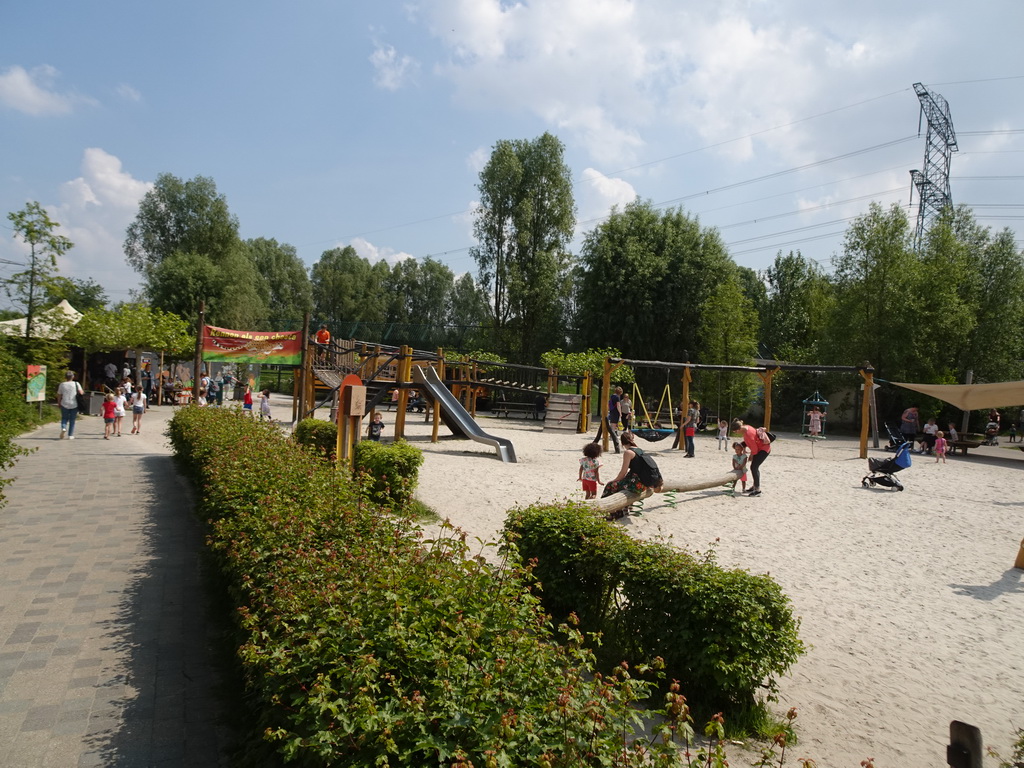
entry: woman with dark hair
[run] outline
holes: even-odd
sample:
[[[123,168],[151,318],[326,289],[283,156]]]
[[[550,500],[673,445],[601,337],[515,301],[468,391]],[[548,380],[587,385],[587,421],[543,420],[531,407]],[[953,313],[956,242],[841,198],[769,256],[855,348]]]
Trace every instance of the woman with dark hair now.
[[[760,495],[760,466],[769,456],[771,449],[771,443],[766,431],[762,428],[758,429],[745,424],[741,419],[735,419],[732,424],[732,430],[741,434],[744,442],[750,450],[750,470],[753,480],[753,484],[749,492],[750,497]]]
[[[618,475],[606,484],[602,497],[606,497],[614,493],[623,491],[642,495],[648,488],[659,493],[663,485],[663,480],[659,469],[651,457],[645,455],[644,451],[636,446],[634,435],[628,431],[621,434],[620,439],[623,451],[623,461]]]

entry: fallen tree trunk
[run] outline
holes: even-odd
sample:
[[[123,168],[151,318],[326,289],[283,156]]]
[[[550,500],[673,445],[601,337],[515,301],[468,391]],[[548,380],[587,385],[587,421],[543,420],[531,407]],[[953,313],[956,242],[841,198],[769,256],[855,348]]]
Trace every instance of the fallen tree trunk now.
[[[618,492],[605,497],[591,500],[590,504],[598,511],[610,517],[614,516],[618,512],[629,507],[634,503],[653,495],[656,492],[649,489],[642,495],[625,492]],[[659,493],[670,492],[684,492],[701,490],[721,486],[735,482],[742,476],[743,472],[738,470],[734,470],[718,478],[707,480],[696,480],[687,482],[665,481]]]

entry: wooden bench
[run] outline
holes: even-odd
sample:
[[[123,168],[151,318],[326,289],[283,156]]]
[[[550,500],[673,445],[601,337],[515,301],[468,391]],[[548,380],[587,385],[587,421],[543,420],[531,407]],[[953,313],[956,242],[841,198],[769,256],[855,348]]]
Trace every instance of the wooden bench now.
[[[511,403],[499,402],[493,406],[493,412],[497,418],[503,415],[507,418],[514,415],[518,417],[529,418],[538,418],[535,406],[531,404],[509,402]],[[543,413],[540,417],[543,418]]]
[[[962,438],[955,441],[949,441],[948,445],[951,453],[955,454],[957,449],[961,449],[962,455],[966,456],[969,449],[973,449],[981,446],[984,442],[984,437],[979,435],[969,434],[965,434]]]

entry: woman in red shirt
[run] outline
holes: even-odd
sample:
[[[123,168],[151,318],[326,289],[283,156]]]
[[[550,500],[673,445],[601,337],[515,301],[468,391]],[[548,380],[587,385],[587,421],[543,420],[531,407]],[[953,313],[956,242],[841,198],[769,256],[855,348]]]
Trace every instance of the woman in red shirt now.
[[[753,484],[748,495],[753,496],[760,495],[760,466],[769,455],[771,450],[771,443],[764,430],[759,430],[746,424],[740,419],[735,419],[732,425],[732,430],[741,434],[744,442],[750,450],[751,459],[749,468],[753,478]]]

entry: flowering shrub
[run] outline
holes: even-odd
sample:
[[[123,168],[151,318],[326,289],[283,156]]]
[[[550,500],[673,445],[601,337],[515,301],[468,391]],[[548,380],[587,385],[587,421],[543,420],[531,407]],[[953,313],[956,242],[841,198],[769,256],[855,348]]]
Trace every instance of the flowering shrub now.
[[[434,540],[425,540],[408,520],[367,503],[348,474],[312,457],[273,429],[217,409],[183,408],[168,427],[172,445],[200,486],[201,510],[210,521],[208,540],[237,608],[240,659],[260,734],[286,762],[307,766],[543,766],[547,768],[602,766],[681,766],[671,722],[652,735],[642,734],[644,722],[655,718],[637,705],[650,693],[649,684],[633,678],[625,665],[608,675],[599,674],[577,628],[564,624],[558,644],[537,599],[522,585],[532,580],[528,569],[506,560],[496,567],[467,549],[466,537],[449,528]]]
[[[637,541],[584,506],[569,503],[533,506],[510,514],[505,527],[505,541],[514,543],[523,562],[535,562],[531,574],[540,584],[543,604],[557,622],[574,611],[584,629],[604,635],[598,654],[604,666],[624,659],[634,662],[663,657],[667,676],[680,681],[684,690],[707,705],[744,707],[754,703],[758,690],[765,686],[774,694],[777,677],[785,673],[805,650],[798,636],[799,620],[793,616],[788,599],[774,580],[738,569],[728,570],[717,565],[712,551],[700,557],[666,545]]]
[[[314,448],[325,457],[329,457],[336,449],[337,441],[337,427],[333,422],[312,418],[307,418],[298,423],[294,431],[294,439],[301,445]]]

